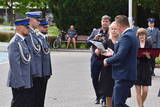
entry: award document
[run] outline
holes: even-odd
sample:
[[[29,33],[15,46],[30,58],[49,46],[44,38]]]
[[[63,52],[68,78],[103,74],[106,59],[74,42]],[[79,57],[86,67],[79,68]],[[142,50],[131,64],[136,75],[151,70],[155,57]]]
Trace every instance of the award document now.
[[[109,48],[107,49],[105,49],[102,43],[97,41],[90,40],[91,43],[99,49],[103,50],[102,51],[102,53],[101,54],[105,56],[112,56],[114,54],[113,50]]]
[[[90,42],[95,46],[100,49],[102,49],[102,51],[105,51],[105,49],[102,43],[97,41],[90,40],[89,42]]]
[[[138,51],[138,56],[140,57],[144,57],[145,56],[144,53],[147,52],[152,56],[150,57],[158,57],[160,53],[160,48],[139,48]]]

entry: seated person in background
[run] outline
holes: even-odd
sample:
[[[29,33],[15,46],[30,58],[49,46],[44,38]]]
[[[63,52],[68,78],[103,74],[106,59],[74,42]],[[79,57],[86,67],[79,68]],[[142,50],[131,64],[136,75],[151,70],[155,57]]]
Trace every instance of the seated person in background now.
[[[68,49],[71,41],[72,41],[74,45],[74,48],[76,48],[76,40],[77,34],[75,29],[73,25],[71,25],[68,31],[67,36],[67,40],[68,38],[67,43],[67,47]]]

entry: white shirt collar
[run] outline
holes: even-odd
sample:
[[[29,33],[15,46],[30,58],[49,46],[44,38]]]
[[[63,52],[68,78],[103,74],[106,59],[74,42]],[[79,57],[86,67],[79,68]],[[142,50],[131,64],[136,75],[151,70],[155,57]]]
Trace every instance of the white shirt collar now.
[[[18,33],[15,34],[18,35],[23,41],[25,38],[25,37]]]
[[[127,31],[131,29],[133,29],[129,27],[125,29],[121,34],[121,35],[125,33]]]
[[[150,30],[153,30],[155,28],[153,27],[149,27]]]

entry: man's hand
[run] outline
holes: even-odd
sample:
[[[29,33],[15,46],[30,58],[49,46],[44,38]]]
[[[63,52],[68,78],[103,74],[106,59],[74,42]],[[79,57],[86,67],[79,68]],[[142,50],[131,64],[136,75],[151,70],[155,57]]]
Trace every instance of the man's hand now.
[[[103,55],[107,57],[113,56],[114,52],[112,49],[108,48],[107,50],[108,51],[103,54]]]
[[[108,66],[107,59],[106,57],[103,62],[104,66]]]
[[[96,55],[99,56],[101,54],[102,50],[102,49],[97,48],[95,51]]]
[[[99,36],[97,34],[94,38],[94,40],[99,40]]]

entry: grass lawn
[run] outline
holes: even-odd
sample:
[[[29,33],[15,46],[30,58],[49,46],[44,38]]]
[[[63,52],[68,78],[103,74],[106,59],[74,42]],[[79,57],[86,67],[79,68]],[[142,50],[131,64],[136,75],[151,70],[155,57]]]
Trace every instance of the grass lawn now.
[[[9,23],[4,23],[2,24],[1,25],[11,26],[11,24]]]
[[[50,36],[54,36],[58,37],[58,36],[60,33],[59,29],[55,26],[49,26],[48,31],[48,35]]]

